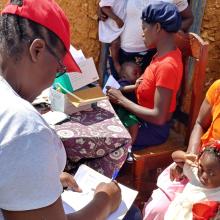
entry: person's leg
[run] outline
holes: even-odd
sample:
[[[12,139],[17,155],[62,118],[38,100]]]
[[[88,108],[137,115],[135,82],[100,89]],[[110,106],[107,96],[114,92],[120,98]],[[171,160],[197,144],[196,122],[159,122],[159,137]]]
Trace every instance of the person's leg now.
[[[140,210],[137,206],[133,205],[132,205],[130,209],[129,209],[127,213],[123,219],[124,220],[142,220],[143,218]]]
[[[120,39],[118,36],[118,38],[114,40],[111,44],[110,49],[113,62],[116,72],[119,74],[121,69],[121,66],[119,62],[119,57],[120,43]]]
[[[103,84],[103,80],[106,69],[107,64],[107,60],[109,52],[109,48],[110,44],[106,43],[101,43],[101,49],[99,63],[98,71],[99,73],[100,82],[101,86]]]
[[[138,123],[133,125],[129,127],[128,126],[128,130],[131,136],[132,140],[132,146],[135,141],[137,137],[139,128],[139,124]]]
[[[135,142],[134,143],[132,148],[133,150],[137,150],[148,146],[154,145],[158,145],[164,143],[167,139],[169,135],[170,125],[170,123],[167,123],[161,126],[155,125],[151,123],[141,121],[140,124],[137,137]]]

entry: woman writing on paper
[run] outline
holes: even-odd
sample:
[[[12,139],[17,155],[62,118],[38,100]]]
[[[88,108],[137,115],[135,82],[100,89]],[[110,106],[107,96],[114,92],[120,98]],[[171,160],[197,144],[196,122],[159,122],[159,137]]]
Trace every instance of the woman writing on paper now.
[[[0,184],[0,212],[2,211],[5,220],[35,220],[44,219],[51,220],[104,219],[119,206],[121,199],[121,194],[117,183],[113,182],[107,184],[103,183],[98,186],[95,191],[93,200],[85,207],[81,210],[73,214],[65,215],[62,204],[61,195],[63,189],[61,183],[65,186],[70,185],[79,190],[74,181],[70,182],[66,181],[66,177],[62,174],[66,161],[66,155],[62,143],[56,134],[43,119],[39,113],[34,109],[31,103],[41,91],[50,86],[54,80],[57,72],[62,73],[66,72],[66,65],[69,70],[78,70],[69,52],[70,40],[69,23],[64,13],[54,0],[11,0],[7,6],[2,10],[2,14],[0,18],[0,93],[1,97],[0,118],[0,173],[1,177]],[[69,62],[65,64],[66,57],[68,58]]]

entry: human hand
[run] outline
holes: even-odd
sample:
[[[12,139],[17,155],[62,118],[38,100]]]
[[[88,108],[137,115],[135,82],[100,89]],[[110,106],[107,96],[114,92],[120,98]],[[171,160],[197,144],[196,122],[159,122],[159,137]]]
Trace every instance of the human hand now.
[[[121,190],[119,186],[116,181],[113,181],[109,183],[101,183],[96,187],[95,191],[95,195],[102,193],[103,193],[107,194],[109,203],[110,212],[114,212],[118,207],[121,202],[122,197],[121,196]]]
[[[171,181],[175,181],[173,180],[179,181],[184,180],[182,179],[186,178],[184,174],[183,173],[183,168],[176,164],[170,168],[170,177]]]
[[[198,165],[197,161],[198,157],[196,154],[188,153],[186,153],[185,158],[185,163],[189,164],[188,165],[197,167]]]
[[[109,86],[105,87],[107,88],[107,92],[106,93],[110,100],[111,101],[116,104],[120,104],[123,99],[125,98],[120,90],[113,88],[112,88]]]
[[[118,17],[115,21],[118,27],[118,28],[122,28],[124,24],[123,20]]]
[[[74,178],[71,174],[64,172],[62,172],[60,176],[60,180],[63,187],[68,187],[72,189],[73,191],[78,192],[82,192],[82,191],[76,182]]]
[[[98,19],[102,21],[106,21],[108,17],[105,13],[103,13],[102,9],[99,5],[98,7],[97,14],[98,15]]]
[[[137,88],[143,80],[143,79],[144,78],[140,77],[136,80],[135,87]]]

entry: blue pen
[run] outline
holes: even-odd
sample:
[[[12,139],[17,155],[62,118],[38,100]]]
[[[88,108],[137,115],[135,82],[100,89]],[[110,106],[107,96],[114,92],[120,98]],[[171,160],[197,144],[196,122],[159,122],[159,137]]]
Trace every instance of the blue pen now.
[[[120,169],[116,168],[113,173],[111,180],[111,181],[115,180],[118,175],[119,171],[119,170]]]

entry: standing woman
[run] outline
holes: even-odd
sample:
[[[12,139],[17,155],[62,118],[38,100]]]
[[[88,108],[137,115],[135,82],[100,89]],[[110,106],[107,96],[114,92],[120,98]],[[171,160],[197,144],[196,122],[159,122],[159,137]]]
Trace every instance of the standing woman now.
[[[155,0],[127,0],[126,15],[124,22],[124,28],[120,36],[120,41],[121,41],[120,45],[119,58],[120,64],[131,61],[135,62],[140,65],[143,72],[151,61],[153,56],[156,52],[155,48],[150,48],[146,47],[142,37],[141,19],[140,19],[142,11],[149,3],[157,1]],[[176,5],[182,19],[182,23],[180,29],[181,31],[186,32],[188,31],[193,22],[193,15],[190,7],[187,0],[162,0],[163,2],[167,2]],[[105,20],[107,19],[107,16],[103,13],[100,12],[99,17],[100,19]],[[111,69],[111,72],[114,76],[115,72],[113,65],[110,65]],[[101,55],[102,61],[104,56],[102,53]],[[101,63],[101,58],[100,61]]]
[[[169,134],[170,123],[169,122],[176,107],[176,95],[179,89],[183,72],[182,59],[180,50],[176,47],[174,38],[176,32],[178,32],[181,26],[181,17],[175,5],[170,3],[160,1],[149,3],[142,13],[142,25],[145,44],[147,48],[156,48],[157,52],[149,66],[146,69],[143,75],[137,80],[136,84],[127,88],[123,88],[122,91],[111,88],[107,92],[110,100],[119,106],[119,117],[123,123],[128,129],[132,137],[133,143],[133,147],[136,149],[151,145],[157,145],[165,142]],[[132,91],[136,91],[137,103],[133,102],[125,97],[122,93],[123,91]]]
[[[58,5],[52,0],[11,0],[9,4],[3,9],[0,19],[0,97],[1,95],[0,117],[0,210],[3,214],[5,220],[37,220],[44,219],[51,220],[106,219],[108,215],[116,209],[120,203],[121,199],[120,189],[117,184],[113,182],[106,184],[102,183],[96,188],[93,200],[83,209],[73,214],[67,215],[64,214],[61,198],[62,188],[60,177],[66,162],[66,157],[64,148],[59,138],[33,107],[31,103],[43,90],[51,85],[58,73],[63,74],[66,70],[65,62],[69,71],[77,68],[69,53],[70,41],[69,23],[64,13]]]

